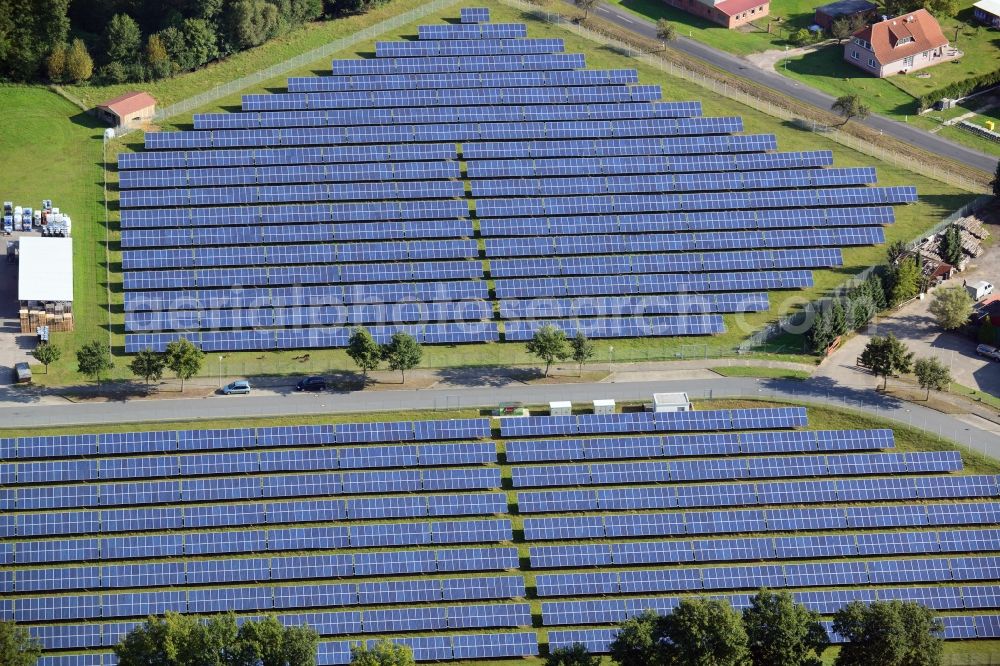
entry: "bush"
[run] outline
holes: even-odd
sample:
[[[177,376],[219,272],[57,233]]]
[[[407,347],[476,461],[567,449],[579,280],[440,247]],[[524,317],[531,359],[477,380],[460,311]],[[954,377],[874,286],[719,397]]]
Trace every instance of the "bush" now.
[[[917,99],[921,110],[931,108],[935,103],[944,98],[955,99],[964,97],[980,88],[985,88],[1000,83],[1000,70],[997,70],[963,79],[921,96]]]

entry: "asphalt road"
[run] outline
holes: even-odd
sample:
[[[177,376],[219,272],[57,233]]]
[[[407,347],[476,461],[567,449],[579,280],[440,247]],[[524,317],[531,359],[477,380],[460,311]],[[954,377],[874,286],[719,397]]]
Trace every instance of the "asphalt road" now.
[[[885,397],[869,389],[847,387],[819,379],[805,381],[740,378],[719,378],[664,381],[629,381],[551,385],[514,385],[436,389],[307,394],[296,393],[290,388],[244,396],[214,396],[200,399],[156,400],[55,405],[14,405],[0,402],[0,423],[5,427],[28,427],[225,418],[258,417],[381,411],[426,410],[489,407],[504,401],[519,401],[529,404],[543,404],[554,399],[586,403],[594,399],[649,400],[654,392],[686,391],[693,398],[746,396],[782,398],[835,404],[868,411],[942,435],[994,457],[1000,457],[1000,428],[995,432],[970,425],[951,416],[912,404]]]
[[[671,42],[671,46],[689,55],[696,57],[730,73],[776,90],[786,95],[828,111],[835,98],[808,86],[774,72],[760,69],[742,58],[710,47],[690,38],[679,37]],[[873,114],[864,121],[865,125],[935,154],[945,156],[993,175],[997,164],[996,158],[960,145],[902,122],[895,121],[880,115]],[[657,39],[655,25],[621,8],[599,2],[592,10],[603,18],[650,39]]]

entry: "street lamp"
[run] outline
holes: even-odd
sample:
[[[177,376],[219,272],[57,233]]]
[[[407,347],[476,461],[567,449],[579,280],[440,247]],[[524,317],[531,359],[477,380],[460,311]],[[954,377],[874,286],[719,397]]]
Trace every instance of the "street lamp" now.
[[[614,347],[615,346],[611,345],[609,347],[609,372],[613,371],[612,370],[613,359]]]
[[[223,355],[219,355],[218,359],[219,361],[219,388],[221,389],[223,385],[222,378],[222,364],[224,357]]]

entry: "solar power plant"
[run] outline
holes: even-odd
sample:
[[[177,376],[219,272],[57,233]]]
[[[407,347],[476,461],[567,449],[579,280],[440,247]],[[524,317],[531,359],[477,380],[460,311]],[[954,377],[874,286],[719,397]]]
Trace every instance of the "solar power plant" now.
[[[957,451],[897,451],[892,430],[809,430],[804,408],[786,407],[650,414],[390,422],[28,437],[0,440],[0,619],[23,623],[44,645],[48,666],[112,665],[111,647],[146,617],[170,611],[205,614],[231,610],[246,619],[273,612],[285,623],[308,624],[321,633],[320,664],[345,664],[352,644],[386,638],[412,646],[417,661],[520,658],[579,641],[597,652],[606,651],[618,623],[649,608],[665,614],[690,594],[725,598],[741,609],[760,586],[791,589],[796,599],[827,618],[849,601],[904,599],[928,605],[943,614],[948,639],[1000,638],[1000,478],[967,472]]]
[[[875,170],[862,166],[835,166],[829,150],[780,152],[773,134],[746,134],[740,117],[704,117],[698,101],[664,101],[659,86],[641,84],[636,69],[587,70],[584,55],[566,52],[562,40],[533,38],[524,24],[491,23],[486,8],[462,8],[460,22],[421,26],[412,40],[377,43],[375,57],[333,61],[330,75],[289,78],[287,92],[245,95],[239,112],[197,114],[191,131],[147,133],[144,151],[118,156],[126,352],[161,349],[182,335],[207,351],[264,350],[346,346],[351,326],[366,325],[379,343],[404,330],[426,345],[527,340],[545,323],[595,338],[708,335],[724,331],[724,314],[768,311],[770,291],[812,287],[814,270],[841,266],[843,247],[880,244],[896,205],[916,201],[914,187],[877,187]]]

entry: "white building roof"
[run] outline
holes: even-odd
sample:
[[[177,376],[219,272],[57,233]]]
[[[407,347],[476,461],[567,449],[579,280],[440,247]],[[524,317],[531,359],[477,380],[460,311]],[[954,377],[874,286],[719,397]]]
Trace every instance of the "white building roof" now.
[[[73,301],[73,260],[72,238],[22,237],[19,242],[19,256],[18,301],[69,302]]]
[[[657,405],[686,405],[690,402],[686,393],[680,392],[682,393],[655,393],[653,396],[654,403]]]
[[[973,6],[995,16],[1000,16],[1000,0],[981,0],[973,5]]]

